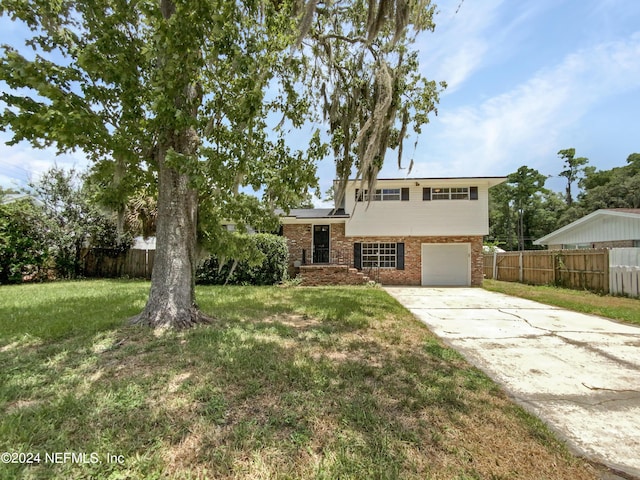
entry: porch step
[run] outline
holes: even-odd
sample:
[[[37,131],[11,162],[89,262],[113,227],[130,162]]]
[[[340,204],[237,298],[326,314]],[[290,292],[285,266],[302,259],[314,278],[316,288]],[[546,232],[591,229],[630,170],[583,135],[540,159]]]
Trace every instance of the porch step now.
[[[302,265],[299,270],[299,274],[302,280],[302,284],[310,286],[333,285],[357,285],[369,283],[369,277],[357,269],[346,265]]]

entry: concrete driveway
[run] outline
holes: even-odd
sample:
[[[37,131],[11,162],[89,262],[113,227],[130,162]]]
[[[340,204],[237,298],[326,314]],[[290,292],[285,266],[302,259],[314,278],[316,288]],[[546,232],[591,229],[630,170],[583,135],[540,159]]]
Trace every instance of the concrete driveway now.
[[[543,420],[564,439],[576,453],[640,479],[640,328],[622,324],[596,316],[582,314],[477,288],[384,287],[386,291],[399,301],[446,343],[461,353],[471,363],[482,370],[503,387],[519,403]]]

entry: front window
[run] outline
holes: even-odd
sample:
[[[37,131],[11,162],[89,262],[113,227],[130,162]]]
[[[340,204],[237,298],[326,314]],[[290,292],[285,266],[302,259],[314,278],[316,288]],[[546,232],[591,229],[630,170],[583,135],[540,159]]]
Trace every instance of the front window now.
[[[396,251],[397,253],[396,243],[362,243],[362,267],[365,268],[377,267],[384,268],[396,268]]]

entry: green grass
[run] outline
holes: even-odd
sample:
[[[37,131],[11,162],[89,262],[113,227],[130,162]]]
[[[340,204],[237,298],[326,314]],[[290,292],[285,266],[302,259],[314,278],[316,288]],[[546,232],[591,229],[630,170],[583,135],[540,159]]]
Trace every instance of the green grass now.
[[[578,479],[597,478],[592,467],[573,457],[538,420],[512,404],[494,383],[445,346],[384,291],[374,288],[199,287],[197,291],[199,306],[217,321],[186,331],[161,333],[125,325],[125,319],[142,309],[149,283],[120,281],[87,281],[0,287],[0,451],[40,453],[40,465],[0,464],[0,478],[49,479],[196,479],[430,479],[521,478]],[[86,453],[88,463],[45,463],[45,455],[57,452]],[[124,463],[108,462],[108,455],[122,456]]]
[[[579,312],[597,315],[634,324],[640,325],[640,300],[636,299],[597,294],[586,291],[568,289],[551,286],[535,286],[516,283],[491,280],[484,280],[483,287],[488,290],[503,293],[541,302],[546,304],[565,308]]]

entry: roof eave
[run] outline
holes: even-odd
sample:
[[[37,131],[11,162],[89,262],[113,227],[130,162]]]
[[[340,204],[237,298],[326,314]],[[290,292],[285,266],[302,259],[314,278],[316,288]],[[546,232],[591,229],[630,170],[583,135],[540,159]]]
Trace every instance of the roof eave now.
[[[620,212],[604,209],[599,209],[553,232],[534,241],[533,242],[534,245],[542,245],[557,244],[550,240],[568,232],[597,217],[602,216],[614,216],[630,218],[639,218],[640,215],[628,212]]]

